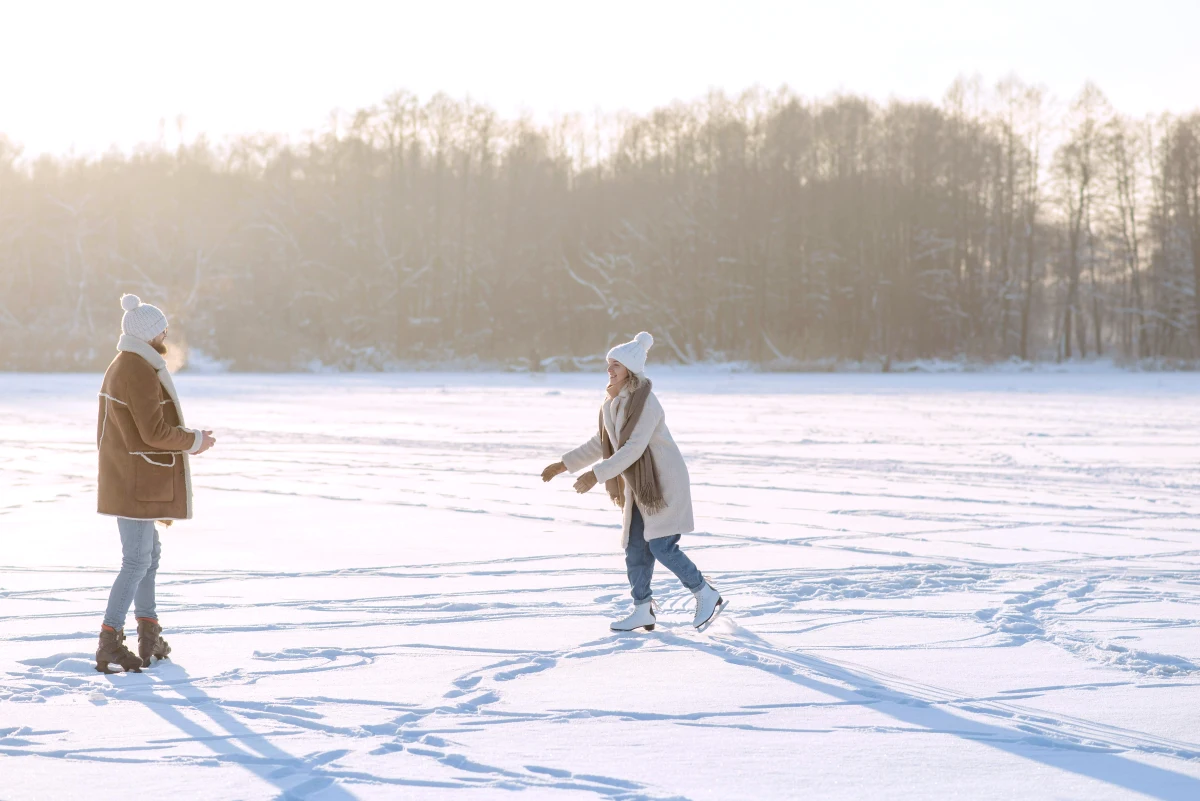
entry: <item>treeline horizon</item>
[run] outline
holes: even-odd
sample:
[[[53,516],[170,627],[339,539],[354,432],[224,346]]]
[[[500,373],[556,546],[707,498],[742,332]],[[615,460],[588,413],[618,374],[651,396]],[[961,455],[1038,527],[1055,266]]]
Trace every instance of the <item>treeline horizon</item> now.
[[[504,118],[480,103],[399,92],[302,141],[248,135],[217,146],[202,136],[175,148],[152,144],[127,153],[21,159],[19,147],[0,135],[0,370],[94,370],[108,363],[120,327],[119,295],[132,291],[169,314],[173,340],[237,370],[386,369],[412,364],[462,362],[567,368],[644,329],[656,335],[655,361],[744,360],[787,368],[833,360],[893,362],[918,359],[1023,360],[1196,360],[1200,350],[1200,112],[1135,119],[1116,111],[1090,82],[1059,111],[1043,89],[1011,77],[991,88],[960,77],[940,102],[874,101],[849,94],[816,100],[755,87],[734,98],[717,92],[640,115],[563,116],[547,124]]]

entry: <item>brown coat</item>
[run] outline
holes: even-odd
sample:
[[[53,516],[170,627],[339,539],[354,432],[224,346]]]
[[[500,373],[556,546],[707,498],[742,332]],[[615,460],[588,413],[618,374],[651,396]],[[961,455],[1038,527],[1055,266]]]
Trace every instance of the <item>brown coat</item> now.
[[[183,427],[179,401],[162,358],[145,343],[123,335],[118,354],[106,371],[100,392],[97,437],[99,453],[98,510],[101,514],[137,519],[166,520],[192,518],[190,471],[187,453],[197,450],[201,438],[197,432]]]

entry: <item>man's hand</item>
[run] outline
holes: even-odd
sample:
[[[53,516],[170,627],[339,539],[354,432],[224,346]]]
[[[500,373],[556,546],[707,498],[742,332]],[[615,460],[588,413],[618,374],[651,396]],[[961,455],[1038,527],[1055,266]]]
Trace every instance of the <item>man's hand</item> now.
[[[567,469],[564,463],[560,461],[547,466],[542,472],[541,477],[544,482],[548,482],[556,476],[567,471]]]
[[[583,494],[589,491],[599,482],[593,470],[588,472],[579,477],[573,487],[578,493]]]
[[[208,430],[204,430],[201,432],[202,436],[202,443],[199,449],[195,453],[194,455],[198,455],[203,453],[212,447],[216,442],[215,438],[212,435],[212,431]]]

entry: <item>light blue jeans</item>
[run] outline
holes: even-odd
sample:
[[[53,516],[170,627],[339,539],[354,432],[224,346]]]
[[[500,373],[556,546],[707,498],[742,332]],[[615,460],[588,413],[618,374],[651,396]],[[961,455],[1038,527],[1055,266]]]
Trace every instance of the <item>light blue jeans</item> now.
[[[629,541],[625,551],[627,574],[635,604],[641,604],[652,598],[651,584],[656,560],[672,571],[689,590],[696,591],[704,585],[704,578],[694,563],[678,547],[680,535],[649,540],[644,539],[644,520],[636,504],[633,508]]]
[[[117,518],[122,547],[122,560],[121,569],[112,588],[103,622],[114,629],[123,629],[128,611],[132,603],[136,618],[149,618],[157,621],[155,591],[156,575],[160,560],[161,542],[154,521]]]

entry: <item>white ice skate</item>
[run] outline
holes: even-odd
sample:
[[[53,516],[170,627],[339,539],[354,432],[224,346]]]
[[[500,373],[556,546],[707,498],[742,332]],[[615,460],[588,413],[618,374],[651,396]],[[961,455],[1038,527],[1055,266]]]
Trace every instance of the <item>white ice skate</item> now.
[[[656,616],[652,600],[636,605],[632,614],[621,620],[612,622],[609,630],[620,632],[632,631],[642,628],[648,631],[653,631],[656,624]]]
[[[718,616],[727,604],[718,591],[706,581],[701,588],[692,592],[697,600],[697,608],[693,623],[694,627],[700,631],[705,631]]]

